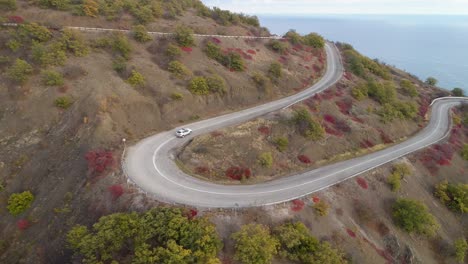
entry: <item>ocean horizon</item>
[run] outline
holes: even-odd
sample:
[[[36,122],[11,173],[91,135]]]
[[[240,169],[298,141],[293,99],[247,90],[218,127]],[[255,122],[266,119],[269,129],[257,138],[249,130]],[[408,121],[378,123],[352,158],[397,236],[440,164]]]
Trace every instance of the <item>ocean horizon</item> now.
[[[306,34],[312,32],[317,32],[329,40],[337,42],[345,42],[353,45],[356,50],[369,57],[397,67],[417,76],[422,80],[432,75],[439,81],[438,86],[450,90],[456,87],[461,87],[468,95],[468,16],[462,15],[306,15],[289,16],[285,15],[258,15],[261,25],[266,27],[274,34],[282,35],[290,29],[294,29],[301,34]]]

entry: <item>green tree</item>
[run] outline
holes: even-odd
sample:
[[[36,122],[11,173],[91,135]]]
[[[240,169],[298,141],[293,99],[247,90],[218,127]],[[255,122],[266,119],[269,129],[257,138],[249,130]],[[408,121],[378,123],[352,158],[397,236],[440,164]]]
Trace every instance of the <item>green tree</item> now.
[[[313,119],[307,109],[303,108],[300,108],[300,109],[296,111],[294,115],[293,120],[296,126],[302,135],[312,140],[317,140],[321,139],[324,135],[325,131],[321,124]]]
[[[50,70],[49,70],[42,72],[42,81],[45,85],[50,86],[59,86],[64,84],[64,80],[62,74],[58,72]]]
[[[29,76],[33,71],[33,70],[32,66],[25,61],[21,59],[16,59],[14,63],[11,67],[7,69],[6,73],[8,77],[9,78],[17,82],[21,83],[25,83],[29,77]]]
[[[451,94],[454,96],[460,97],[464,97],[465,96],[464,91],[463,89],[459,88],[454,88],[453,90],[452,88]]]
[[[205,95],[209,94],[210,90],[206,79],[207,78],[199,76],[201,77],[195,77],[190,81],[189,86],[189,91],[197,95]]]
[[[425,205],[418,201],[407,199],[399,198],[394,204],[392,208],[392,215],[396,225],[410,233],[414,232],[419,234],[430,235],[434,235],[437,230],[438,230],[439,226],[432,214],[429,213],[427,208]]]
[[[459,238],[461,239],[457,239],[454,244],[455,252],[455,256],[456,260],[460,263],[464,263],[465,258],[467,250],[468,250],[468,243],[465,238]]]
[[[260,165],[264,167],[269,168],[273,165],[273,157],[271,153],[269,152],[265,152],[261,154],[260,154],[258,158],[258,161]]]
[[[289,144],[289,142],[288,138],[284,137],[279,137],[275,139],[274,142],[277,148],[280,152],[282,152],[286,150]]]
[[[177,46],[171,43],[172,44],[169,44],[165,52],[166,55],[172,59],[174,59],[180,57],[182,54],[182,50]]]
[[[435,196],[439,198],[443,204],[444,204],[450,209],[456,212],[464,213],[468,213],[468,184],[461,183],[457,184],[448,183],[447,181],[443,181],[437,185],[436,184],[435,191]]]
[[[268,75],[271,79],[275,80],[281,78],[282,76],[282,66],[281,64],[277,62],[273,62],[270,66],[268,71]]]
[[[314,48],[323,48],[325,45],[325,41],[322,36],[319,35],[315,33],[311,33],[309,34],[304,36],[303,39],[303,43]]]
[[[235,242],[235,247],[236,251],[235,255],[235,259],[245,264],[264,264],[271,263],[272,258],[277,252],[277,247],[278,243],[276,239],[271,236],[269,228],[259,224],[249,224],[241,227],[241,230],[233,234],[232,237]]]
[[[142,74],[135,70],[132,70],[130,77],[127,80],[128,83],[134,87],[140,86],[144,86],[146,82],[144,77]]]
[[[425,82],[427,84],[431,86],[433,86],[437,85],[438,81],[436,78],[432,77],[428,77]]]
[[[182,78],[191,74],[190,70],[184,65],[181,62],[177,61],[171,61],[168,65],[168,71],[172,73],[175,77],[180,78]]]
[[[205,218],[188,219],[181,209],[158,207],[144,213],[119,213],[101,217],[91,230],[83,226],[75,226],[67,233],[67,242],[71,249],[83,258],[84,263],[109,263],[113,261],[139,263],[181,264],[186,263],[219,263],[216,256],[221,247],[221,242],[216,233],[215,226]]]
[[[414,97],[418,95],[418,92],[414,84],[410,81],[406,79],[402,79],[400,83],[401,88],[405,91],[404,92],[412,97]]]
[[[175,31],[175,39],[179,46],[188,47],[194,46],[195,45],[195,41],[193,35],[193,30],[185,26],[180,25],[180,26],[177,27]]]
[[[146,27],[142,25],[138,25],[133,28],[133,36],[136,41],[143,43],[152,40],[152,38],[148,33]]]
[[[29,191],[25,191],[21,193],[15,193],[11,194],[9,198],[8,197],[7,208],[8,210],[11,215],[16,216],[22,213],[29,208],[34,200],[34,195]]]
[[[336,249],[333,249],[328,242],[321,242],[311,235],[310,232],[304,224],[300,222],[294,223],[287,223],[279,226],[274,229],[274,235],[279,242],[280,247],[279,250],[279,254],[283,257],[295,262],[312,264],[315,263],[340,264],[344,264],[348,262],[344,259],[343,253]]]

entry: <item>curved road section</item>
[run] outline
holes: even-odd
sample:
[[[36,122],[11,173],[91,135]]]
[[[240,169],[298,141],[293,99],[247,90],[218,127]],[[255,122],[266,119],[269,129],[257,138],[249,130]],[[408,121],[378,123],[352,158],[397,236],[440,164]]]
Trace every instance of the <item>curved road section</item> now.
[[[446,98],[433,102],[432,116],[428,126],[415,136],[405,142],[365,156],[337,163],[291,176],[268,182],[254,185],[220,185],[200,180],[186,174],[177,167],[174,161],[174,150],[179,146],[188,142],[192,137],[224,127],[237,124],[279,109],[284,108],[303,100],[327,88],[337,82],[343,74],[343,70],[338,51],[331,43],[325,46],[327,54],[327,71],[320,81],[313,86],[295,95],[252,108],[187,125],[194,131],[191,136],[183,139],[176,138],[173,131],[163,132],[147,138],[129,148],[123,164],[124,170],[132,181],[145,191],[158,199],[166,202],[184,204],[199,207],[220,208],[252,207],[285,202],[318,191],[391,161],[441,140],[448,134],[450,126],[449,109],[454,106],[459,104],[467,98]]]

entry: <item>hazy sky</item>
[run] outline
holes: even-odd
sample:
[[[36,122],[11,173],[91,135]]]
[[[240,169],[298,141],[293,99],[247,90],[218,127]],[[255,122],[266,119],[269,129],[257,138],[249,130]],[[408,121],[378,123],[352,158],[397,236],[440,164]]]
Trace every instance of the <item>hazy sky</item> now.
[[[207,6],[216,6],[233,11],[254,14],[468,14],[468,0],[202,0]]]

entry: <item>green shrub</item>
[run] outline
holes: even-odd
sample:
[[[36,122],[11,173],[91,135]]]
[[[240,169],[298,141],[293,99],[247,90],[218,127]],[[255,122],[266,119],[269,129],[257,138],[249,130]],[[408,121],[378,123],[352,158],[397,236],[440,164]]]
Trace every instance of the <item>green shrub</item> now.
[[[333,248],[328,242],[321,242],[316,238],[310,234],[310,232],[304,224],[300,222],[294,223],[286,223],[279,226],[274,229],[274,237],[279,241],[279,255],[295,263],[307,263],[314,264],[312,263],[343,264],[348,263],[344,257],[343,253],[338,250]]]
[[[195,77],[190,81],[189,86],[189,91],[194,94],[199,95],[205,95],[209,94],[210,90],[206,79],[205,77]]]
[[[310,114],[307,109],[303,108],[301,108],[295,112],[293,119],[293,121],[299,131],[303,136],[308,138],[312,140],[317,140],[321,139],[324,135],[325,131],[321,124],[314,120],[312,118]]]
[[[367,71],[378,76],[384,78],[382,79],[390,80],[391,76],[389,71],[386,66],[380,64],[376,61],[374,61],[366,57],[361,55],[357,52],[350,46],[344,52],[344,56],[347,63],[346,65],[351,72],[360,77],[367,78]]]
[[[393,172],[387,179],[387,183],[390,185],[393,192],[397,192],[401,187],[401,181],[402,177],[400,173],[396,172]]]
[[[194,46],[195,44],[193,33],[192,29],[189,28],[181,25],[182,26],[178,26],[175,31],[175,39],[179,46],[188,47]]]
[[[244,71],[245,67],[244,65],[244,61],[241,56],[237,53],[236,53],[231,52],[226,55],[222,57],[222,64],[226,67],[232,70],[240,72]]]
[[[273,62],[270,66],[268,72],[268,76],[272,79],[278,79],[282,77],[282,66],[281,64],[277,62]]]
[[[396,225],[410,233],[416,232],[415,233],[427,235],[434,235],[437,230],[438,230],[439,226],[432,214],[429,213],[427,207],[419,201],[401,198],[396,201],[392,208],[392,215]]]
[[[258,224],[249,224],[241,227],[241,230],[233,234],[232,237],[235,243],[235,250],[236,250],[234,258],[244,264],[265,264],[270,263],[277,251],[278,241],[270,235],[270,230],[266,226]]]
[[[176,101],[181,100],[183,99],[183,95],[180,93],[172,93],[171,95],[171,99]]]
[[[329,205],[325,202],[322,200],[313,205],[313,209],[314,208],[316,213],[320,216],[324,216],[328,215],[329,207]]]
[[[310,46],[314,48],[323,48],[325,45],[325,41],[322,36],[319,35],[315,33],[311,33],[307,35],[306,35],[302,38],[304,44]]]
[[[185,211],[177,208],[168,208],[158,207],[143,213],[117,213],[101,217],[89,230],[86,226],[76,225],[67,233],[66,239],[70,248],[79,256],[83,258],[80,262],[85,263],[110,263],[114,260],[132,259],[132,263],[138,264],[153,263],[220,263],[216,257],[222,245],[214,226],[206,217],[197,217],[190,220]]]
[[[468,213],[468,184],[461,183],[457,184],[448,183],[446,180],[436,185],[435,192],[435,196],[439,198],[443,204],[453,211],[461,213]]]
[[[133,28],[133,36],[136,41],[143,43],[150,41],[152,38],[148,33],[146,28],[142,25],[138,25]]]
[[[125,72],[125,71],[127,68],[127,60],[124,58],[120,56],[118,56],[113,62],[112,67],[116,72],[121,73]]]
[[[181,56],[182,54],[182,50],[177,46],[173,44],[169,44],[165,52],[166,55],[171,58],[174,59]]]
[[[16,52],[23,46],[21,42],[15,39],[10,39],[6,44],[6,45],[11,51]]]
[[[454,88],[453,90],[452,88],[451,94],[454,96],[460,97],[464,97],[465,96],[464,91],[463,89],[459,88]]]
[[[207,56],[212,59],[220,61],[222,57],[222,55],[221,48],[217,45],[210,41],[208,42],[207,42],[204,48],[204,51]]]
[[[467,250],[468,250],[468,243],[465,238],[459,238],[461,239],[457,239],[454,243],[455,252],[455,256],[456,260],[460,263],[464,263]]]
[[[57,42],[51,44],[46,46],[39,42],[33,41],[31,49],[32,57],[35,63],[45,67],[52,65],[53,66],[59,66],[64,65],[67,58],[66,53],[62,48],[63,48],[61,44]]]
[[[390,103],[396,100],[396,89],[394,83],[390,82],[382,82],[384,83],[372,81],[368,83],[368,95],[381,104]]]
[[[406,79],[402,79],[404,80],[401,80],[400,85],[406,94],[407,94],[412,97],[414,97],[418,95],[418,92],[414,84],[410,81]]]
[[[269,83],[267,78],[262,74],[258,72],[254,72],[252,76],[252,79],[258,88],[265,88]]]
[[[416,104],[412,102],[394,102],[392,103],[388,103],[384,104],[382,108],[378,111],[379,116],[380,115],[383,122],[390,122],[394,120],[395,119],[411,119],[417,116],[417,112],[418,110]]]
[[[294,30],[292,29],[288,31],[284,36],[286,38],[293,44],[298,44],[302,43],[303,39],[301,35]]]
[[[60,46],[55,47],[55,49],[60,50],[67,51],[78,57],[83,57],[89,54],[90,50],[89,48],[89,44],[85,41],[82,35],[78,32],[74,30],[69,29],[65,29],[62,31],[62,35],[59,40]]]
[[[282,152],[286,150],[289,144],[288,138],[284,137],[279,137],[274,140],[274,141],[277,148],[280,152]]]
[[[438,81],[436,78],[432,77],[428,77],[425,82],[427,84],[431,86],[433,86],[437,85]]]
[[[20,41],[23,43],[28,41],[32,41],[34,40],[40,42],[45,42],[49,41],[52,37],[52,33],[45,27],[41,26],[36,23],[24,23],[19,25],[18,26],[17,37],[20,37]]]
[[[226,85],[225,81],[220,75],[214,74],[214,75],[207,77],[206,80],[210,92],[215,93],[223,94],[226,93]]]
[[[7,69],[6,73],[8,78],[20,83],[25,83],[29,77],[30,74],[32,74],[33,70],[32,66],[25,61],[21,59],[16,59],[14,63],[11,67]]]
[[[282,54],[286,51],[288,47],[286,43],[281,42],[277,40],[271,40],[268,44],[268,45],[272,50],[281,54]]]
[[[264,167],[269,168],[273,165],[273,157],[271,153],[269,152],[264,152],[266,153],[262,153],[258,158],[258,161],[260,165]]]
[[[72,102],[71,98],[67,97],[63,96],[65,97],[60,97],[56,98],[55,103],[54,101],[55,105],[56,106],[63,109],[67,109],[72,105],[73,101]]]
[[[112,39],[111,46],[114,52],[126,59],[129,59],[132,48],[130,43],[127,37],[123,34],[114,34]]]
[[[141,86],[145,85],[146,82],[144,76],[140,73],[135,70],[132,70],[130,77],[127,80],[128,83],[134,87]]]
[[[463,148],[462,149],[460,154],[462,158],[466,161],[468,161],[468,144],[464,144]]]
[[[411,174],[411,170],[409,166],[407,164],[403,163],[396,163],[398,164],[394,164],[393,168],[393,172],[399,173],[402,177],[410,176],[409,175]]]
[[[190,70],[184,65],[181,62],[177,61],[171,61],[168,65],[168,71],[172,73],[175,77],[180,78],[182,78],[191,74]]]
[[[351,93],[354,98],[359,101],[360,101],[368,97],[368,88],[366,84],[364,83],[362,83],[352,88]]]
[[[130,10],[132,14],[135,18],[139,24],[146,24],[154,20],[153,12],[151,8],[152,7],[141,5],[136,5],[135,7]]]
[[[1,0],[0,3],[0,10],[5,11],[12,11],[17,9],[17,5],[16,0]]]
[[[26,192],[19,193],[15,193],[11,194],[8,200],[8,203],[7,208],[9,212],[11,215],[16,216],[22,213],[29,208],[34,200],[34,195],[29,191],[24,191]]]
[[[49,70],[42,72],[42,81],[44,85],[51,86],[59,86],[64,84],[64,80],[62,74],[58,72],[50,70]]]
[[[70,1],[68,0],[38,0],[38,4],[43,8],[47,8],[59,10],[65,10],[69,7],[70,3]]]

